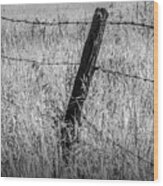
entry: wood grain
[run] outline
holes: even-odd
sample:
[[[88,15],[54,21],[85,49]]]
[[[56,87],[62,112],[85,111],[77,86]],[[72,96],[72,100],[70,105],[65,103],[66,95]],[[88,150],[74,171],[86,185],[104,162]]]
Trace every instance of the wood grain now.
[[[154,2],[154,180],[157,180],[158,178],[158,3],[156,2]]]

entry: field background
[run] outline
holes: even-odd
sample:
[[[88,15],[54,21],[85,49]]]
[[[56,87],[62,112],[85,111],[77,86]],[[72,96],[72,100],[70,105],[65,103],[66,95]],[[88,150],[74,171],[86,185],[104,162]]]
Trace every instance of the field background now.
[[[1,20],[1,52],[2,56],[1,65],[1,116],[1,139],[2,143],[1,152],[1,175],[15,177],[46,177],[67,178],[112,179],[153,180],[153,158],[153,83],[145,81],[100,71],[96,71],[90,89],[89,94],[84,106],[83,113],[82,126],[79,130],[80,139],[80,143],[74,147],[74,152],[77,160],[69,167],[65,167],[62,161],[60,147],[60,129],[63,122],[64,116],[82,53],[82,51],[90,26],[91,25],[72,25],[44,26],[32,25],[21,23],[14,23],[7,21]],[[153,44],[154,34],[153,29],[128,25],[111,25],[107,24],[104,35],[103,41],[97,61],[97,66],[101,66],[105,69],[150,79],[153,79]],[[1,6],[1,15],[15,19],[22,19],[34,21],[91,21],[96,7],[105,7],[109,13],[108,21],[119,22],[129,21],[153,25],[153,2],[128,3],[102,3],[80,4],[36,5],[15,5]],[[29,63],[24,60],[19,61],[3,58],[3,56],[25,59],[30,59],[38,61],[40,63]],[[46,63],[56,64],[54,63],[74,63],[74,65],[46,65]]]

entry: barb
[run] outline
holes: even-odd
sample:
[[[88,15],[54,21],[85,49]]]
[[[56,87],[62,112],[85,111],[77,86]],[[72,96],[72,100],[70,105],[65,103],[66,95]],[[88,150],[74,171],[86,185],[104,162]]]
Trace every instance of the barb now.
[[[152,166],[154,166],[154,163],[150,161],[145,159],[139,155],[136,154],[128,149],[127,149],[118,143],[113,140],[109,138],[107,138],[109,141],[113,143],[113,145],[114,145],[120,148],[126,152],[127,153],[137,158],[145,163],[147,163],[151,165]],[[83,113],[82,115],[83,119],[90,125],[88,126],[92,126],[96,133],[100,133],[100,131],[98,131],[98,130],[95,126],[94,127],[90,121],[89,122],[87,118]]]
[[[39,62],[35,60],[31,59],[18,58],[10,57],[3,55],[1,55],[2,58],[13,61],[25,62],[30,63],[38,63],[36,64],[47,66],[45,65],[49,66],[47,65],[52,66],[67,65],[79,65],[79,63],[70,63],[66,62],[60,63],[47,63]]]
[[[118,76],[116,75],[120,76],[124,76],[128,78],[133,78],[139,80],[141,80],[147,82],[154,83],[154,80],[153,79],[143,78],[139,76],[135,75],[126,74],[118,71],[107,70],[101,67],[95,67],[95,70],[100,70],[105,73],[109,73],[115,76]]]
[[[8,18],[8,17],[1,16],[1,19],[7,21],[9,21],[15,23],[21,23],[35,25],[53,26],[62,25],[77,25],[81,24],[86,25],[93,23],[90,21],[66,21],[60,22],[62,21],[56,22],[50,22],[35,20],[37,21],[32,21],[28,20]],[[105,23],[108,23],[106,24],[115,25],[123,25],[130,26],[128,25],[132,26],[145,27],[145,28],[154,29],[154,26],[152,25],[147,24],[143,23],[129,22],[126,21],[122,22],[115,22],[109,21]]]

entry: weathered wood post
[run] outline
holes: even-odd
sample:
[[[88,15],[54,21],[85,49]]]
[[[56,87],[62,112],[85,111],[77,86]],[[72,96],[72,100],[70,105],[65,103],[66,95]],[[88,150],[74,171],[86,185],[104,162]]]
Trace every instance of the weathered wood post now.
[[[93,19],[89,33],[84,48],[81,59],[81,61],[77,74],[72,92],[71,97],[69,101],[66,113],[65,118],[66,127],[62,128],[61,131],[61,135],[62,143],[61,141],[62,149],[62,153],[63,161],[67,164],[69,160],[69,156],[71,151],[71,147],[72,143],[76,141],[76,131],[77,125],[81,126],[80,121],[81,113],[84,102],[86,99],[89,89],[90,83],[92,79],[95,69],[96,60],[99,52],[103,36],[107,18],[108,16],[108,12],[103,8],[97,8],[93,17]]]

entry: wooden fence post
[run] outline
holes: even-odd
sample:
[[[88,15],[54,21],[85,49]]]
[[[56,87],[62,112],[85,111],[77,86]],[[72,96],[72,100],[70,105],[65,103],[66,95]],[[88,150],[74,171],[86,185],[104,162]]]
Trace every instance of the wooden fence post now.
[[[81,61],[77,74],[74,84],[72,92],[68,105],[65,117],[65,120],[66,126],[61,129],[61,137],[62,143],[61,141],[62,149],[62,155],[63,161],[67,164],[69,160],[69,156],[71,151],[71,146],[73,142],[75,142],[77,137],[75,132],[77,127],[76,125],[81,125],[80,122],[81,113],[84,102],[86,99],[89,89],[90,83],[92,79],[95,69],[95,65],[102,41],[103,36],[107,18],[108,16],[108,12],[103,8],[97,8],[95,11],[92,22],[90,30],[85,44],[81,59]]]

